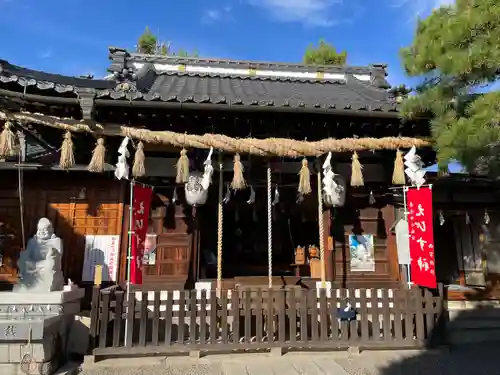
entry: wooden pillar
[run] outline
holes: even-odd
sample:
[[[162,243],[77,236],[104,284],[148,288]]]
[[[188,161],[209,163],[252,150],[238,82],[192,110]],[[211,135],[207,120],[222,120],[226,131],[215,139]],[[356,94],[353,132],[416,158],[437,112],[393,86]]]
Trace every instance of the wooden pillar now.
[[[127,278],[127,261],[128,244],[130,217],[130,206],[129,187],[128,182],[122,180],[120,183],[120,197],[122,208],[122,226],[120,236],[120,251],[118,267],[117,283],[124,283]]]
[[[327,208],[327,209],[323,211],[324,235],[325,260],[326,276],[326,281],[333,282],[335,277],[335,258],[333,242],[331,238],[331,230],[332,226],[331,213],[331,208]]]
[[[199,220],[198,211],[196,207],[192,207],[191,212],[191,216],[192,226],[190,250],[191,256],[191,265],[187,279],[187,286],[194,289],[196,283],[199,279],[200,255],[200,245],[199,224]]]

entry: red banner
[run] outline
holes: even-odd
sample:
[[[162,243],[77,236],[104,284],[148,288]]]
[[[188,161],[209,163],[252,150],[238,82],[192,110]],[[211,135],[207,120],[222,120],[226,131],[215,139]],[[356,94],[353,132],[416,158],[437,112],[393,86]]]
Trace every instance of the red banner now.
[[[410,237],[409,239],[411,281],[417,285],[430,288],[436,288],[437,286],[435,271],[434,242],[433,233],[432,189],[428,187],[422,187],[418,188],[409,188],[406,193],[409,233]]]
[[[146,236],[148,228],[149,217],[152,194],[152,190],[151,188],[138,185],[134,185],[133,190],[132,221],[131,231],[132,232],[131,255],[132,259],[130,259],[130,283],[138,285],[142,284],[142,270]]]

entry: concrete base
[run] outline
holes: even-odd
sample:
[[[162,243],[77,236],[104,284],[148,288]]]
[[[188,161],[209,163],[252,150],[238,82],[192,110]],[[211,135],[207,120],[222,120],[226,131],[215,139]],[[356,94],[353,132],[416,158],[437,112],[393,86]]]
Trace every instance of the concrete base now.
[[[80,288],[76,288],[72,290],[48,292],[44,293],[16,292],[0,292],[0,305],[6,305],[17,304],[21,305],[26,304],[40,304],[49,305],[53,304],[58,305],[80,300],[84,297],[85,290]]]
[[[50,375],[64,363],[69,333],[75,319],[74,315],[80,311],[80,301],[84,294],[84,289],[77,289],[66,291],[45,293],[13,292],[0,292],[0,365],[9,367],[10,371],[42,375]],[[0,371],[1,375],[9,373]]]
[[[26,375],[26,372],[23,371],[20,364],[0,364],[0,374],[5,375]],[[54,372],[53,371],[53,375],[78,375],[80,368],[80,363],[69,363]],[[35,369],[35,371],[29,373],[30,375],[39,374],[38,369]]]

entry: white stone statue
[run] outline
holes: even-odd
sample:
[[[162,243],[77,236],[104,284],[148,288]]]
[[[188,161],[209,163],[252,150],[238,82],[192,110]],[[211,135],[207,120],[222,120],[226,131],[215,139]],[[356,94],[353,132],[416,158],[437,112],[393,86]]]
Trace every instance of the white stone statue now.
[[[47,218],[41,218],[38,223],[36,235],[28,241],[26,249],[21,252],[18,260],[19,278],[19,282],[14,289],[14,291],[37,292],[43,292],[62,291],[64,286],[64,280],[61,268],[62,250],[63,252],[62,240],[54,234],[53,226]]]

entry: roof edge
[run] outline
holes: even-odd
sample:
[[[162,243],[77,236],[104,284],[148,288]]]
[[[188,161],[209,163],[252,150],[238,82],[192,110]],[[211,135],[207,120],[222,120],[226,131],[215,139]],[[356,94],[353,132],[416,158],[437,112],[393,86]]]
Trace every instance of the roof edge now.
[[[183,57],[169,55],[165,56],[153,55],[131,52],[125,49],[116,47],[109,47],[109,57],[112,62],[112,66],[117,63],[121,65],[121,69],[126,68],[126,62],[166,64],[172,64],[201,65],[232,68],[249,69],[278,69],[288,71],[317,72],[347,74],[371,74],[374,70],[383,70],[387,77],[386,69],[389,65],[382,63],[376,63],[365,66],[346,66],[316,65],[296,63],[244,60],[215,58]]]

